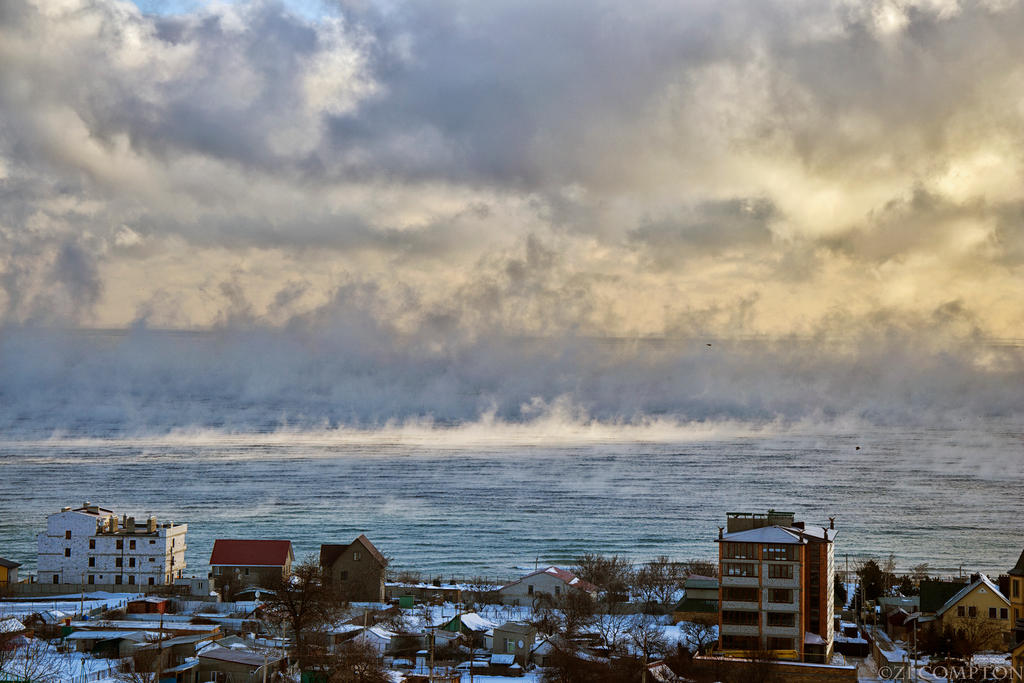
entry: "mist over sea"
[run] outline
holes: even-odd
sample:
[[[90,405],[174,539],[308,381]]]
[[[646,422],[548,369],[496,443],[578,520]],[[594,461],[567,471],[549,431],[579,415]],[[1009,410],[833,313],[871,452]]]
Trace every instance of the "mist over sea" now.
[[[136,516],[151,514],[189,524],[188,572],[203,576],[213,540],[220,537],[291,538],[299,556],[365,532],[399,567],[421,570],[425,576],[509,578],[534,562],[568,564],[582,551],[626,554],[639,562],[662,554],[679,559],[714,557],[716,532],[728,511],[792,510],[812,525],[836,516],[838,562],[894,553],[901,569],[928,561],[933,572],[1004,571],[1013,565],[1024,542],[1020,505],[1024,484],[1019,347],[992,343],[937,352],[898,339],[823,352],[820,344],[701,341],[616,342],[563,339],[555,342],[479,340],[442,351],[345,333],[318,335],[266,330],[224,333],[106,332],[47,334],[9,329],[0,334],[0,554],[35,569],[35,537],[52,511],[88,500]]]

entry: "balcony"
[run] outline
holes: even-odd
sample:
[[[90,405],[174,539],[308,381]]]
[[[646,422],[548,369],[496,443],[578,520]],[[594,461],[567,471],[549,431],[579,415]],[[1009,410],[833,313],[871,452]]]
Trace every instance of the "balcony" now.
[[[743,601],[727,600],[721,602],[721,609],[726,610],[734,609],[739,610],[743,610],[756,611],[760,609],[759,603],[756,601]]]
[[[800,637],[800,628],[797,626],[790,627],[778,626],[766,626],[763,631],[765,635],[779,637]]]
[[[766,602],[762,605],[762,609],[766,611],[777,612],[799,612],[800,606],[799,594],[795,593],[793,601],[787,603],[773,602]]]
[[[791,588],[795,589],[800,587],[800,579],[796,576],[793,578],[764,578],[762,583],[764,587],[781,588]]]

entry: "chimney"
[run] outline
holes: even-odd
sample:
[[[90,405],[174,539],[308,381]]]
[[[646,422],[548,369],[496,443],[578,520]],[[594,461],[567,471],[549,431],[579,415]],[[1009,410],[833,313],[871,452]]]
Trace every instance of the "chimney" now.
[[[835,517],[833,517],[835,516],[829,517],[829,529],[835,529],[834,523],[835,521]]]
[[[126,527],[129,533],[134,533],[135,531],[136,522],[134,517],[127,517],[126,522]]]
[[[157,530],[157,518],[154,516],[150,516],[147,521],[147,531],[150,533],[155,533]]]
[[[109,517],[109,521],[110,531],[115,534],[118,530],[118,520],[116,515]]]

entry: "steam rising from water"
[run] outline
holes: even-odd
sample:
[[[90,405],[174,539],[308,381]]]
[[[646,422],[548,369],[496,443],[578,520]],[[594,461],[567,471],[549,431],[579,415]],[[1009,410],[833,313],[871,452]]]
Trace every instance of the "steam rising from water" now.
[[[121,333],[12,329],[0,331],[0,425],[7,440],[117,438],[207,439],[264,433],[261,439],[424,442],[519,442],[670,441],[780,430],[850,430],[853,426],[957,424],[978,419],[1016,417],[1024,403],[1021,348],[981,341],[939,344],[922,336],[889,332],[831,344],[816,340],[759,341],[545,339],[475,338],[429,343],[378,328],[295,324],[283,329],[259,328],[203,333],[172,333],[139,329]]]

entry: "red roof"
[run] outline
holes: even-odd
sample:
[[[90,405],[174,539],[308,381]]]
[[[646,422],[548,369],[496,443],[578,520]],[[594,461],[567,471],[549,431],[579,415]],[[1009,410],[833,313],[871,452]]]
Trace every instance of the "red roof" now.
[[[591,583],[579,578],[573,572],[557,567],[551,566],[544,569],[533,572],[503,587],[504,588],[517,584],[531,577],[543,574],[548,574],[559,579],[569,586],[588,592],[595,592],[600,589]]]
[[[256,566],[277,567],[285,566],[293,558],[292,545],[289,540],[254,540],[216,539],[209,563],[212,566],[245,566],[252,567]]]

